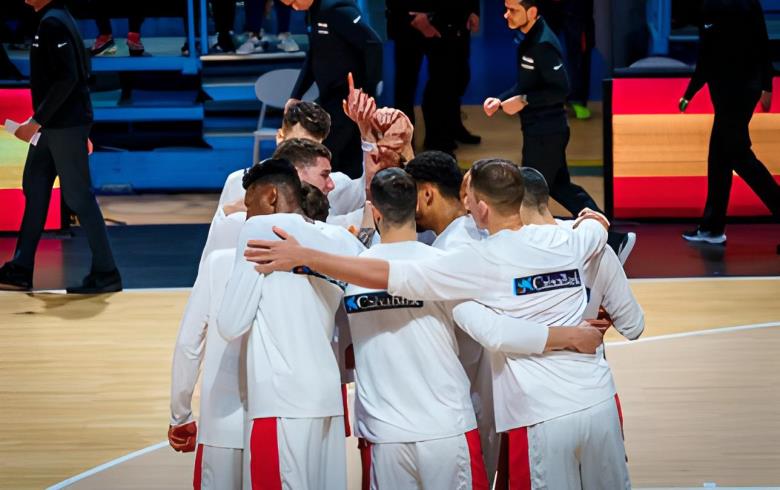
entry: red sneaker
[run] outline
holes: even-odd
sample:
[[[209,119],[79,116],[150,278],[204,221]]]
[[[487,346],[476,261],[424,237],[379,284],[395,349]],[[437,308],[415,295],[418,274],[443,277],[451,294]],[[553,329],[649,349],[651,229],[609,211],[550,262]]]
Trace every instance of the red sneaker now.
[[[115,54],[117,49],[114,41],[112,35],[99,35],[95,40],[92,47],[90,49],[92,56],[109,55]]]
[[[127,43],[129,51],[130,56],[143,56],[145,49],[143,44],[141,41],[140,33],[134,32],[128,32],[127,39]]]

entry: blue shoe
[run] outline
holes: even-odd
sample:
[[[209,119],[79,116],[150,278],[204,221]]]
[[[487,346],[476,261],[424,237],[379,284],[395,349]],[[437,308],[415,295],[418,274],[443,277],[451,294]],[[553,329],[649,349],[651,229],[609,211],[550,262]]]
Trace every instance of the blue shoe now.
[[[727,236],[723,233],[719,234],[715,234],[711,232],[701,230],[698,228],[692,231],[683,233],[682,236],[685,240],[692,242],[705,242],[711,244],[726,244]]]

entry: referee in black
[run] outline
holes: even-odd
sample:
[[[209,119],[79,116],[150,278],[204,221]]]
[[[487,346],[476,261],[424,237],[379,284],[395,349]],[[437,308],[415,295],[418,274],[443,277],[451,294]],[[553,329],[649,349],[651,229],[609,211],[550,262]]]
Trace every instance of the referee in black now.
[[[88,87],[89,59],[74,20],[64,5],[64,0],[25,0],[42,17],[30,51],[30,81],[34,111],[33,117],[16,131],[16,137],[29,142],[37,131],[41,134],[36,146],[30,145],[23,175],[23,189],[26,205],[13,259],[0,268],[0,289],[28,290],[32,288],[32,282],[35,253],[46,219],[54,180],[59,175],[62,195],[68,207],[73,210],[86,234],[92,253],[91,271],[80,286],[67,289],[69,293],[92,294],[122,290],[121,278],[115,264],[108,239],[104,220],[92,191],[88,160],[88,137],[93,117]]]
[[[523,136],[522,165],[537,169],[544,177],[549,187],[551,196],[575,216],[586,207],[603,213],[589,194],[581,187],[572,183],[567,165],[566,152],[570,134],[565,107],[570,88],[560,45],[556,35],[539,13],[538,0],[505,0],[506,11],[504,16],[510,29],[522,31],[524,37],[517,50],[517,63],[518,79],[516,84],[498,98],[490,97],[484,101],[483,107],[486,114],[491,117],[500,109],[509,115],[520,114]],[[623,263],[633,247],[636,237],[634,233],[623,233],[611,232],[608,241]]]
[[[685,111],[690,100],[707,83],[714,110],[714,119],[709,146],[708,165],[708,192],[702,221],[697,229],[683,234],[683,238],[689,241],[722,244],[726,242],[725,227],[727,208],[732,182],[732,171],[736,172],[758,196],[772,213],[776,221],[780,218],[780,187],[765,166],[756,157],[751,148],[749,124],[758,101],[766,112],[771,106],[773,69],[771,62],[768,35],[761,5],[758,0],[704,0],[701,20],[699,56],[694,74],[685,93],[679,102],[681,111]]]

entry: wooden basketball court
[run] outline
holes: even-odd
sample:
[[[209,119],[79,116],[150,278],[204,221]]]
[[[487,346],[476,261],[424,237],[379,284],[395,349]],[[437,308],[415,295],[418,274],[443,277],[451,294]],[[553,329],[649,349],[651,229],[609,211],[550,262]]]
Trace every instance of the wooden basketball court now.
[[[193,456],[177,454],[164,444],[167,429],[170,364],[178,324],[188,292],[184,290],[133,290],[111,295],[78,297],[54,293],[0,293],[0,315],[4,320],[0,335],[0,391],[3,402],[0,406],[0,488],[39,488],[52,486],[109,461],[110,466],[73,483],[72,488],[159,489],[190,488]],[[609,335],[608,359],[614,370],[624,410],[627,447],[635,487],[694,487],[710,481],[728,487],[780,485],[780,345],[780,277],[754,278],[635,280],[631,284],[647,315],[647,328],[641,342],[625,343],[614,332]],[[352,488],[358,488],[357,457],[354,441],[349,441]],[[156,444],[148,453],[123,461],[114,460]]]

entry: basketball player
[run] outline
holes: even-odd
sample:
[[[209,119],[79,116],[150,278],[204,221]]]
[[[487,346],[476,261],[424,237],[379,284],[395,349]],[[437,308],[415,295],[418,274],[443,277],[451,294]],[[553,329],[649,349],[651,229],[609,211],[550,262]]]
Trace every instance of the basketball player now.
[[[193,483],[194,489],[240,489],[242,484],[242,467],[245,409],[239,381],[241,342],[240,338],[227,342],[218,335],[214,323],[235,259],[235,249],[217,249],[209,255],[201,268],[186,307],[174,352],[171,385],[171,424],[168,435],[171,446],[178,451],[189,452],[195,448],[194,439],[197,433],[197,449]],[[193,418],[191,403],[201,364],[203,366],[199,428]],[[234,235],[233,245],[238,239]]]
[[[349,318],[355,355],[357,434],[361,437],[364,466],[364,488],[378,489],[414,490],[421,489],[488,488],[474,413],[469,394],[469,381],[458,359],[450,305],[438,302],[410,301],[381,291],[348,285],[344,300]],[[389,259],[418,259],[440,256],[442,252],[416,241],[415,211],[417,196],[414,180],[400,168],[381,170],[372,180],[373,215],[383,240],[361,255]]]
[[[635,340],[640,337],[644,330],[644,313],[633,294],[622,266],[618,257],[610,247],[605,247],[602,253],[594,256],[586,263],[583,271],[585,285],[589,290],[589,299],[584,318],[595,318],[602,306],[618,331],[629,340]],[[525,225],[551,225],[572,226],[572,220],[555,220],[549,209],[549,189],[543,175],[536,169],[529,167],[521,167],[525,189],[521,213]]]
[[[196,488],[240,488],[242,475],[240,463],[242,459],[245,407],[241,419],[236,413],[226,414],[246,397],[236,401],[235,392],[242,386],[242,395],[245,395],[244,376],[238,377],[244,370],[236,365],[239,347],[237,340],[227,344],[218,334],[215,325],[216,314],[235,260],[235,248],[242,225],[246,218],[246,212],[239,211],[228,215],[228,220],[215,227],[216,248],[202,264],[188,301],[180,327],[173,360],[171,407],[171,426],[169,430],[169,442],[176,451],[189,452],[195,449],[196,435],[200,440],[197,449],[194,483]],[[311,219],[323,221],[327,214],[327,199],[318,189],[308,184],[302,184],[302,210]],[[192,417],[191,401],[201,364],[203,366],[200,423],[200,432]]]
[[[346,489],[345,439],[339,368],[331,344],[334,327],[334,316],[343,296],[343,289],[337,284],[318,274],[302,269],[297,274],[287,271],[259,276],[242,256],[238,256],[217,319],[219,333],[229,341],[247,334],[247,386],[249,419],[250,478],[252,488]],[[274,237],[270,226],[280,224],[295,230],[307,245],[330,251],[358,254],[363,248],[346,229],[304,219],[301,207],[301,184],[295,169],[285,160],[268,160],[249,169],[244,179],[248,220],[242,229],[238,242],[240,251],[251,237]]]
[[[244,254],[257,263],[256,269],[262,273],[304,264],[321,273],[367,287],[387,290],[390,294],[416,300],[445,300],[474,299],[504,315],[551,325],[565,325],[579,322],[588,303],[581,272],[586,261],[601,251],[606,241],[606,223],[601,224],[599,219],[580,219],[576,231],[558,226],[523,226],[519,213],[523,195],[522,175],[513,163],[500,160],[479,161],[471,168],[467,200],[477,225],[491,233],[490,239],[462,247],[444,256],[418,261],[391,261],[333,256],[299,246],[280,229],[275,230],[287,241],[257,241]],[[506,342],[503,331],[484,326],[483,332],[471,331],[472,323],[459,319],[457,307],[454,311],[456,321],[491,351],[496,429],[510,434],[510,469],[518,486],[522,477],[527,488],[546,485],[550,488],[630,488],[617,410],[613,397],[615,392],[613,380],[598,367],[602,357],[573,352],[551,352],[544,355],[517,355]],[[599,450],[582,450],[581,467],[570,467],[571,458],[529,459],[529,455],[511,451],[531,443],[536,455],[578,450],[601,441]],[[535,425],[541,430],[528,430]]]
[[[304,138],[292,138],[281,143],[275,152],[273,158],[289,160],[295,168],[301,181],[315,186],[327,196],[334,188],[334,183],[331,177],[330,164],[331,153],[323,144]],[[205,247],[201,257],[201,262],[214,249],[220,239],[220,234],[214,231],[224,226],[235,226],[236,222],[240,228],[244,221],[229,217],[231,213],[244,210],[244,192],[243,187],[240,192],[229,190],[230,198],[237,196],[238,201],[229,201],[225,204],[219,206],[212,221]],[[362,207],[365,200],[365,193],[362,184],[354,185],[350,184],[343,187],[339,195],[339,205],[334,208],[331,201],[331,206],[329,217],[337,217],[339,209],[348,209],[343,206],[355,206]],[[225,189],[234,184],[228,182]]]
[[[330,131],[331,124],[330,115],[314,102],[296,101],[287,104],[284,111],[282,125],[276,133],[276,144],[279,145],[284,141],[295,138],[304,138],[320,143],[326,138]],[[228,175],[221,194],[218,208],[243,198],[244,192],[242,185],[242,178],[247,169],[239,169]]]

